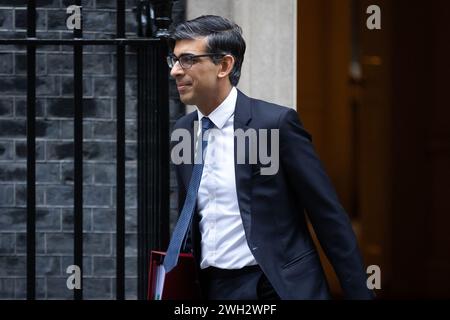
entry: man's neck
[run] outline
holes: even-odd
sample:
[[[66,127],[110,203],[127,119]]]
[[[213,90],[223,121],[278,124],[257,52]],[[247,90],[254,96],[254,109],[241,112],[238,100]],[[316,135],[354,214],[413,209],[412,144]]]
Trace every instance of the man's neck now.
[[[204,116],[207,116],[223,103],[223,101],[227,98],[231,91],[233,87],[233,86],[230,85],[225,88],[215,97],[215,101],[204,105],[197,105],[197,107]]]

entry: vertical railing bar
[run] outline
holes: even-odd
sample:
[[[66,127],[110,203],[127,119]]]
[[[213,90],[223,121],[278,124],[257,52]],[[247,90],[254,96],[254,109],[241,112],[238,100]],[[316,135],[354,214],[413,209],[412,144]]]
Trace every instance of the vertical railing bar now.
[[[142,213],[142,230],[143,228],[142,237],[143,237],[142,244],[142,250],[145,258],[147,249],[148,235],[147,218],[150,213],[148,191],[148,187],[150,182],[148,178],[148,174],[150,170],[149,165],[150,164],[148,156],[148,142],[149,138],[148,129],[148,116],[147,118],[148,109],[147,94],[148,88],[144,87],[142,89],[142,106],[141,113],[143,129],[142,137],[141,137],[143,144],[143,156],[142,161],[144,168],[143,167],[144,175],[143,188],[144,196],[144,203]],[[148,86],[147,76],[146,63],[148,51],[148,47],[144,47],[142,51],[142,59],[141,63],[142,73],[142,82]],[[143,272],[146,272],[147,261],[144,261],[144,265]]]
[[[163,119],[162,102],[162,91],[164,90],[164,86],[161,82],[162,78],[160,74],[164,68],[159,67],[156,77],[158,92],[161,92],[157,97],[157,114],[156,112],[158,126],[157,131],[158,145],[159,143],[160,147],[157,151],[158,171],[162,173],[158,177],[158,182],[157,186],[158,190],[158,205],[157,209],[158,215],[158,245],[161,246],[162,244],[162,224],[163,220],[162,217],[168,213],[162,211],[163,196],[166,191],[162,189],[163,185],[163,181],[166,177],[164,175],[163,162],[164,157],[162,145],[167,143],[167,141],[162,141],[162,131],[163,125],[161,122],[164,118]],[[162,53],[162,41],[157,48],[157,52],[155,56],[155,63],[159,63],[158,62]],[[168,162],[164,164],[166,167]]]
[[[149,101],[148,105],[150,126],[149,125],[150,130],[149,137],[150,137],[149,154],[149,158],[151,162],[151,166],[150,177],[150,195],[151,217],[151,224],[150,228],[151,232],[151,237],[149,243],[155,243],[155,227],[156,223],[155,208],[155,154],[154,155],[155,147],[155,117],[154,119],[155,111],[155,105],[154,100],[155,90],[149,90],[148,97]],[[155,84],[154,73],[152,69],[155,65],[153,59],[155,52],[155,47],[151,47],[151,54],[148,56],[147,73],[150,79],[149,83],[153,89]]]
[[[141,237],[143,229],[142,217],[144,198],[141,186],[143,181],[144,167],[142,160],[143,158],[142,154],[143,150],[142,145],[142,138],[141,140],[143,126],[142,123],[141,111],[142,97],[141,99],[143,82],[142,79],[141,61],[142,51],[142,47],[138,46],[137,49],[137,60],[136,62],[138,82],[137,103],[137,112],[136,116],[137,126],[137,133],[138,139],[137,144],[137,180],[138,186],[137,190],[138,194],[138,207],[137,211],[138,219],[137,231],[139,236],[138,239],[138,279],[144,279],[144,271],[142,267],[143,263],[142,259],[144,258],[143,252],[143,248],[141,244]],[[138,299],[143,299],[146,297],[145,286],[142,281],[138,281]]]
[[[149,90],[148,86],[143,88],[144,93],[143,98],[144,103],[143,108],[144,109],[142,114],[143,118],[144,126],[144,138],[143,136],[144,143],[145,171],[145,210],[143,213],[144,235],[145,239],[143,249],[144,247],[144,256],[147,256],[147,251],[149,247],[149,215],[152,215],[151,208],[151,195],[149,191],[151,184],[150,175],[151,177],[151,159],[149,153],[149,142],[151,138],[149,131],[149,111],[148,94]],[[144,82],[147,86],[149,85],[147,67],[149,51],[149,47],[146,46],[144,51],[143,58]],[[148,261],[145,261],[145,270],[148,266]]]
[[[117,26],[116,25],[116,30],[117,38],[125,38],[125,9],[126,9],[124,0],[117,0],[116,22]]]
[[[159,195],[158,185],[160,173],[158,163],[159,163],[158,154],[158,148],[152,148],[153,153],[152,155],[153,169],[152,182],[153,205],[153,224],[152,242],[159,246],[158,240],[159,236],[159,217],[160,213],[158,210]],[[152,72],[149,68],[149,72],[151,72],[152,80],[156,89],[152,94],[152,132],[153,146],[158,145],[158,116],[157,112],[158,106],[158,96],[159,92],[157,91],[158,87],[157,78],[156,72]],[[156,69],[157,63],[157,59],[159,43],[158,46],[153,47],[152,53],[151,66]],[[154,173],[158,172],[158,174]]]
[[[116,80],[117,90],[116,108],[117,116],[117,150],[116,187],[116,207],[117,211],[116,218],[116,300],[124,300],[125,294],[125,46],[120,44],[116,47],[117,61],[117,76]],[[121,0],[117,0],[117,38],[125,38],[125,1]]]
[[[155,229],[155,165],[154,156],[155,136],[154,132],[155,127],[154,118],[154,104],[153,97],[156,90],[149,90],[149,88],[154,88],[154,75],[152,71],[153,61],[154,47],[152,46],[150,50],[150,54],[147,54],[147,60],[146,71],[149,78],[149,82],[150,86],[147,90],[148,105],[149,133],[148,155],[151,162],[149,175],[150,189],[149,193],[150,195],[151,219],[147,222],[150,224],[148,229],[150,232],[150,241],[147,243],[154,243]]]
[[[144,188],[143,186],[144,194],[144,208],[142,212],[143,240],[142,246],[143,250],[144,257],[147,257],[146,251],[148,247],[148,215],[150,214],[149,199],[148,193],[150,181],[149,180],[150,165],[150,161],[148,153],[148,143],[150,139],[148,129],[148,104],[147,97],[148,89],[143,85],[142,100],[142,112],[141,114],[143,126],[143,135],[141,138],[143,142],[143,154],[144,174]],[[146,67],[148,51],[148,47],[144,47],[142,55],[142,67],[141,65],[143,71],[142,78],[144,85],[148,85],[147,72]],[[144,260],[144,268],[143,272],[147,272],[147,268],[148,262]]]
[[[160,174],[158,164],[158,151],[159,147],[158,140],[158,120],[157,116],[158,100],[159,91],[158,93],[157,72],[157,58],[159,43],[152,48],[151,63],[148,71],[151,75],[152,81],[151,79],[152,87],[156,89],[151,91],[151,101],[152,107],[151,111],[152,119],[151,121],[152,125],[152,196],[152,206],[153,210],[152,221],[152,243],[159,247],[158,239],[159,241],[159,216],[158,207],[159,197],[158,182]]]
[[[83,300],[83,48],[82,44],[75,44],[74,47],[74,131],[74,264],[80,267],[81,272],[80,279],[82,288],[74,290],[74,300]],[[74,37],[82,39],[82,28],[78,29],[74,29]],[[81,7],[81,0],[76,0],[75,4]]]
[[[144,74],[144,83],[148,86],[144,88],[144,110],[143,114],[144,118],[145,135],[144,137],[145,145],[146,179],[145,191],[146,193],[146,199],[144,217],[145,234],[144,251],[144,256],[147,256],[151,239],[149,238],[151,234],[151,221],[150,219],[153,215],[152,198],[152,194],[151,190],[152,186],[152,176],[153,168],[152,170],[151,147],[150,148],[152,136],[151,133],[151,120],[150,116],[151,112],[151,105],[149,101],[149,97],[150,85],[148,68],[149,62],[149,56],[151,47],[145,46],[143,66]],[[148,269],[148,260],[145,263],[145,268]]]
[[[36,145],[35,118],[36,114],[35,110],[36,92],[36,46],[33,44],[27,44],[27,231],[27,300],[35,300],[36,296],[36,291],[35,287],[36,283],[36,209],[36,179],[35,175],[36,169],[36,158],[35,149]],[[27,38],[36,38],[36,5],[35,0],[29,0],[27,4]]]
[[[144,109],[144,94],[145,88],[143,87],[144,83],[143,59],[145,48],[143,47],[139,47],[138,56],[138,63],[137,67],[139,80],[138,81],[138,108],[137,112],[138,124],[138,143],[140,147],[138,150],[138,178],[140,179],[138,183],[138,188],[140,192],[140,204],[138,208],[138,246],[140,255],[138,257],[138,267],[139,279],[144,279],[146,270],[145,269],[144,246],[142,245],[145,241],[144,215],[146,202],[145,189],[144,183],[145,183],[146,168],[145,161],[145,141],[143,138],[145,135],[145,127],[143,119]],[[146,285],[140,281],[138,283],[138,298],[143,299],[146,294],[145,289]]]
[[[141,63],[140,67],[141,71],[141,76],[142,88],[140,100],[141,100],[141,113],[140,113],[142,128],[142,134],[140,138],[142,145],[142,156],[141,160],[143,175],[143,205],[141,209],[141,240],[142,258],[147,257],[148,239],[148,232],[147,219],[149,212],[149,200],[148,195],[149,177],[148,179],[150,168],[149,169],[148,146],[149,137],[148,132],[148,119],[147,115],[148,111],[147,93],[148,89],[144,86],[148,84],[146,66],[146,57],[148,53],[148,47],[144,46],[141,53]],[[146,277],[148,261],[143,261],[143,266],[141,270],[143,274],[144,280]],[[143,284],[143,292],[146,286]],[[146,292],[142,293],[146,295]]]
[[[159,189],[161,192],[159,199],[159,235],[159,247],[165,247],[168,245],[169,235],[169,216],[170,208],[169,201],[170,177],[169,139],[169,107],[168,103],[169,99],[168,87],[169,83],[168,74],[168,70],[164,63],[158,71],[159,97],[158,105],[159,105],[158,119],[159,129],[159,143],[160,145],[158,158],[160,163],[160,182]],[[166,41],[161,41],[159,45],[158,56],[160,60],[162,55],[163,56],[167,54],[168,47]]]
[[[159,87],[157,74],[158,70],[157,66],[159,42],[157,45],[152,48],[151,65],[149,69],[149,73],[151,72],[152,81],[154,90],[152,92],[152,138],[153,142],[152,151],[153,172],[152,177],[153,210],[152,237],[152,243],[154,243],[156,247],[159,247],[159,217],[160,213],[158,210],[158,204],[160,200],[159,195],[160,195],[159,182],[161,172],[159,166],[158,152],[160,147],[158,139],[158,131],[159,127],[158,120],[158,105]]]

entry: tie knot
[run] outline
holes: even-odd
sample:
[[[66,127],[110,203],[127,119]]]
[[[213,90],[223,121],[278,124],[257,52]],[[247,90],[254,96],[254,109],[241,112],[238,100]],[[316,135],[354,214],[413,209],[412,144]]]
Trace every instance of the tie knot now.
[[[202,131],[205,132],[207,130],[212,129],[210,128],[214,127],[214,123],[208,118],[207,117],[203,117],[201,121],[202,123]]]

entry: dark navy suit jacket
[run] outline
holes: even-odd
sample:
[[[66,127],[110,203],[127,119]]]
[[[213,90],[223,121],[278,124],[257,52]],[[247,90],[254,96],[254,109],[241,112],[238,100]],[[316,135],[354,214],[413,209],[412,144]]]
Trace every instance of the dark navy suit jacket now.
[[[292,109],[250,98],[238,91],[234,120],[234,129],[279,129],[279,171],[273,175],[260,175],[261,163],[252,164],[248,161],[244,164],[238,164],[236,160],[236,138],[235,142],[235,169],[236,187],[240,212],[248,245],[256,260],[278,294],[283,299],[326,299],[330,298],[328,285],[315,247],[307,227],[306,211],[322,247],[335,270],[346,298],[353,299],[372,299],[373,293],[365,286],[367,277],[354,233],[347,214],[339,202],[337,195],[313,148],[310,134],[303,127],[296,112]],[[180,164],[176,166],[179,195],[179,207],[181,212],[192,171],[192,164]],[[189,239],[190,247],[198,263],[201,255],[200,250],[199,215],[195,214],[193,220]],[[174,129],[183,128],[189,130],[193,138],[193,125],[197,118],[197,112],[193,112],[177,120]],[[192,149],[195,142],[191,141]]]

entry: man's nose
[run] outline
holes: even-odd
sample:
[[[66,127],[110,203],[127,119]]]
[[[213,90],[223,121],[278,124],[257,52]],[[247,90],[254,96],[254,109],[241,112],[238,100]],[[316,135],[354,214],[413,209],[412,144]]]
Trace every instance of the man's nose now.
[[[172,68],[170,72],[170,75],[175,78],[180,75],[183,75],[184,73],[184,71],[179,62],[177,61]]]

